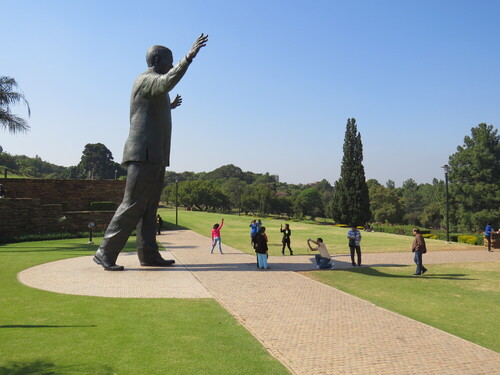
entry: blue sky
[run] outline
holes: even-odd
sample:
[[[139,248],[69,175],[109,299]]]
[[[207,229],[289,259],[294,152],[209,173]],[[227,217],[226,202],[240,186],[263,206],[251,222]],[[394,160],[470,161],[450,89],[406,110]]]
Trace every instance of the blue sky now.
[[[226,164],[234,164],[246,171],[277,174],[284,183],[310,183],[325,178],[333,184],[339,178],[347,118],[356,117],[364,148],[365,176],[383,183],[392,178],[397,186],[410,177],[421,183],[430,183],[434,177],[444,179],[442,167],[474,126],[484,122],[499,127],[500,119],[499,91],[500,87],[500,2],[483,0],[301,1],[258,0],[250,1],[55,1],[1,0],[3,35],[0,63],[0,75],[11,76],[17,80],[31,106],[30,133],[14,135],[0,130],[0,145],[11,154],[39,155],[42,159],[58,165],[77,165],[86,143],[103,143],[111,150],[116,161],[120,162],[129,127],[129,97],[134,78],[146,69],[145,54],[150,45],[161,44],[171,48],[176,62],[186,53],[199,33],[209,34],[209,43],[199,54],[182,80],[170,94],[182,94],[184,104],[173,112],[173,132],[170,171],[209,171]],[[12,108],[18,115],[27,116],[25,107]]]

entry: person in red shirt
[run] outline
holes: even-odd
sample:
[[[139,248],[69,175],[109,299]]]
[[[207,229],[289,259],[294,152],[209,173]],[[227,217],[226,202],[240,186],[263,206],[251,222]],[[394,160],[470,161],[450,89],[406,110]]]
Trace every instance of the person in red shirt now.
[[[221,247],[221,238],[220,231],[222,228],[224,224],[224,219],[222,219],[220,225],[218,223],[214,224],[212,231],[212,245],[211,252],[212,254],[214,249],[216,245],[218,243],[218,247],[221,254],[223,254]]]

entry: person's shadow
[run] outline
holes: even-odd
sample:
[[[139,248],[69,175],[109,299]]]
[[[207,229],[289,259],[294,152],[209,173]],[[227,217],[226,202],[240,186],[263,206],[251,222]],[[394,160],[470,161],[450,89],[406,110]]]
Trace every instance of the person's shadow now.
[[[362,273],[369,276],[379,277],[402,278],[414,278],[435,279],[452,280],[456,280],[471,281],[476,279],[471,278],[466,274],[435,274],[428,272],[426,274],[418,276],[412,275],[399,275],[383,272],[378,269],[367,267],[362,267],[358,268],[344,269],[344,271]],[[407,267],[405,266],[397,266],[400,267]]]
[[[19,362],[10,361],[5,365],[0,367],[0,375],[62,375],[70,373],[88,374],[97,373],[104,375],[111,375],[117,373],[109,366],[83,365],[63,366],[57,365],[51,362],[40,360],[35,361]]]

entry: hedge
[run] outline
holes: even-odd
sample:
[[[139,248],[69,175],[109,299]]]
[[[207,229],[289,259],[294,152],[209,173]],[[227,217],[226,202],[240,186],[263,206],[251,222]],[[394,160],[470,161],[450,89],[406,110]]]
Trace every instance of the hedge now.
[[[373,225],[372,227],[374,231],[379,232],[395,234],[401,235],[412,236],[413,234],[413,230],[414,226],[406,225]],[[422,235],[426,234],[430,234],[431,232],[430,230],[422,228],[419,228]]]
[[[93,211],[112,211],[116,210],[116,204],[113,202],[91,202],[90,205],[90,210]]]
[[[472,245],[482,245],[483,243],[483,238],[481,237],[476,236],[472,235],[462,235],[458,236],[458,242],[461,243],[466,243]]]

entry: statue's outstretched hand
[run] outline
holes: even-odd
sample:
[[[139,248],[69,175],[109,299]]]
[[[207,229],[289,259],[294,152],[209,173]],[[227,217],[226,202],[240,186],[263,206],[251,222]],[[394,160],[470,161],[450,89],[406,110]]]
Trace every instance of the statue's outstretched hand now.
[[[181,105],[182,103],[182,98],[178,93],[175,98],[171,103],[171,109],[173,109]]]
[[[197,54],[202,47],[206,46],[206,44],[208,40],[208,35],[204,35],[203,32],[197,39],[193,45],[191,49],[187,54],[186,56],[189,61],[191,61]]]

